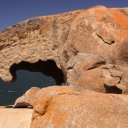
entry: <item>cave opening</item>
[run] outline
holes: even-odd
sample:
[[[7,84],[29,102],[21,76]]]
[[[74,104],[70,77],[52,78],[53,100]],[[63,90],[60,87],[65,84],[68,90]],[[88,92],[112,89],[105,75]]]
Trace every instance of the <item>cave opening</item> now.
[[[120,94],[122,94],[122,90],[115,86],[111,86],[105,85],[104,86],[106,90],[106,94],[107,93]]]
[[[61,69],[58,68],[55,62],[51,60],[43,61],[39,60],[39,61],[35,63],[31,63],[23,61],[17,64],[13,64],[10,68],[10,73],[12,74],[13,78],[11,83],[6,83],[1,80],[0,81],[0,101],[0,105],[12,105],[16,99],[26,92],[26,91],[32,87],[41,87],[39,88],[46,87],[56,85],[63,85],[65,82],[66,81],[63,73]]]

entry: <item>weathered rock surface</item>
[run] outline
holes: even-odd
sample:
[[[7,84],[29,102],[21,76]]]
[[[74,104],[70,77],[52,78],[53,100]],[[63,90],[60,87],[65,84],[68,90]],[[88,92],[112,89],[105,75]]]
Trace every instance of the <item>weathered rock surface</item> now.
[[[17,99],[14,104],[13,106],[14,108],[21,107],[32,107],[34,102],[34,98],[36,94],[36,93],[41,89],[37,87],[33,87],[31,88],[27,91],[26,91],[24,95],[18,98]]]
[[[97,6],[89,9],[74,11],[57,15],[38,17],[27,20],[6,29],[0,33],[0,56],[1,60],[0,67],[0,78],[6,81],[12,81],[12,76],[10,72],[10,68],[13,64],[17,64],[23,61],[34,63],[40,60],[44,61],[49,60],[54,60],[59,68],[61,68],[65,75],[66,81],[69,85],[78,86],[87,89],[104,92],[106,91],[105,85],[106,81],[110,81],[111,77],[104,77],[109,80],[104,80],[103,75],[99,69],[102,65],[108,64],[119,65],[128,68],[128,54],[127,50],[128,42],[128,16],[120,9],[107,8],[103,6]],[[116,82],[112,84],[117,85],[119,78],[113,78],[115,79]]]
[[[88,9],[88,10],[82,13],[74,19],[74,20],[71,27],[69,36],[67,41],[68,45],[65,44],[68,50],[66,51],[70,52],[73,47],[77,53],[78,54],[73,57],[72,56],[72,60],[67,61],[69,67],[68,68],[67,80],[69,84],[85,87],[85,89],[92,89],[92,90],[104,92],[105,91],[104,84],[105,84],[103,75],[101,71],[99,69],[101,65],[109,64],[118,65],[122,66],[127,68],[128,64],[127,63],[127,52],[126,48],[128,43],[127,38],[128,32],[126,28],[128,27],[127,23],[128,23],[128,16],[115,9],[109,9],[102,7],[96,7],[94,8]],[[90,65],[87,60],[87,56],[90,56],[90,60],[92,64]],[[102,57],[95,57],[97,54]],[[97,62],[93,62],[94,57]],[[88,65],[93,67],[88,68]],[[102,60],[98,59],[100,58],[104,58]],[[74,64],[71,63],[74,62]]]
[[[41,89],[32,95],[36,99],[30,103],[25,101],[25,103],[30,104],[34,107],[34,111],[32,121],[31,128],[43,128],[47,127],[56,128],[74,128],[78,127],[83,128],[87,127],[88,128],[128,128],[128,96],[123,94],[128,94],[128,17],[127,8],[121,9],[107,8],[103,6],[98,6],[85,10],[81,10],[55,15],[42,17],[38,17],[27,20],[8,28],[0,33],[0,78],[6,81],[12,81],[12,74],[10,73],[10,69],[13,64],[18,64],[23,61],[33,63],[40,61],[52,60],[55,61],[57,65],[63,72],[66,79],[65,82],[71,86],[58,87],[58,86]],[[24,96],[16,101],[18,101],[16,105],[20,102],[20,106],[25,99]],[[103,94],[105,93],[118,93],[116,94]]]
[[[0,108],[0,128],[30,128],[32,113],[32,109],[20,109],[4,108]]]
[[[36,98],[36,102],[34,105],[34,110],[31,127],[32,128],[82,128],[127,128],[128,126],[128,96],[126,95],[109,94],[99,93],[87,90],[82,91],[68,86],[62,87],[56,86],[54,87],[50,87],[42,89],[37,93]]]

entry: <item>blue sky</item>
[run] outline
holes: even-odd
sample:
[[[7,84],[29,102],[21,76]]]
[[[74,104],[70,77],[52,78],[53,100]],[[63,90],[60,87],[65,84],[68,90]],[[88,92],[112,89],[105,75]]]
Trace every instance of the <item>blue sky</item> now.
[[[69,11],[78,9],[82,9],[91,7],[97,5],[103,5],[109,7],[124,7],[128,6],[128,0],[1,0],[0,3],[0,31],[9,26],[16,24],[16,23],[21,21],[32,17],[46,15],[60,13]]]

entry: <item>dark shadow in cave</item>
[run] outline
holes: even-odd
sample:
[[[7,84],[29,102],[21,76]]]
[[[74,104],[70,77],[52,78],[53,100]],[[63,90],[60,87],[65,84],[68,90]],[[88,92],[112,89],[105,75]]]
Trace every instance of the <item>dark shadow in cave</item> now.
[[[105,85],[104,86],[106,90],[106,94],[107,93],[120,94],[122,94],[122,90],[115,86],[111,86]]]
[[[13,64],[10,69],[10,71],[13,77],[13,81],[10,83],[5,83],[4,81],[0,80],[0,104],[1,106],[6,105],[12,105],[16,99],[17,98],[19,97],[29,89],[29,88],[34,87],[41,87],[39,88],[55,85],[59,85],[65,82],[64,75],[62,71],[62,70],[57,67],[55,62],[51,60],[47,60],[49,61],[39,61],[35,63],[34,63],[25,62],[23,61],[18,64]]]
[[[10,69],[10,71],[13,77],[13,80],[11,81],[15,81],[17,77],[16,75],[16,71],[19,70],[27,70],[33,72],[40,72],[45,75],[47,76],[51,76],[56,82],[57,85],[59,85],[65,82],[64,77],[64,75],[61,69],[58,68],[55,62],[51,60],[43,61],[39,60],[39,61],[35,63],[31,63],[23,61],[18,64],[13,64]]]

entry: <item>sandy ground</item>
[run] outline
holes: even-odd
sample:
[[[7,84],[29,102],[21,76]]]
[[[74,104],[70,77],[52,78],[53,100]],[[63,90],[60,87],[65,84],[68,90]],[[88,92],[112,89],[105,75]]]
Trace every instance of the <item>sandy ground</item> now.
[[[32,113],[32,109],[20,108],[15,109],[11,108],[6,108],[1,106],[0,109],[0,128],[30,128]]]

